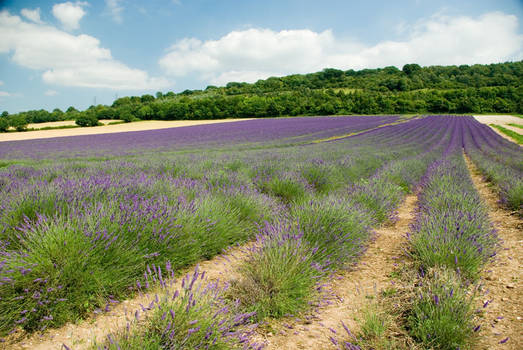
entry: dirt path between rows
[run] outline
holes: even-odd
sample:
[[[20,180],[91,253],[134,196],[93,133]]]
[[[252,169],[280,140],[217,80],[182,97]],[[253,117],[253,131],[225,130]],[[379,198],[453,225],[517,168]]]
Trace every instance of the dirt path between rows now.
[[[341,325],[341,320],[352,330],[357,330],[357,325],[355,319],[362,308],[370,302],[369,298],[374,298],[379,291],[391,286],[391,280],[389,276],[395,269],[395,261],[402,253],[402,248],[405,241],[405,236],[414,217],[417,200],[417,195],[408,195],[398,210],[397,221],[393,224],[376,229],[376,239],[370,243],[367,250],[358,262],[357,266],[352,270],[343,271],[337,274],[329,285],[334,296],[330,301],[330,304],[322,306],[314,314],[298,319],[286,319],[270,325],[274,331],[266,334],[259,334],[256,341],[264,341],[267,345],[266,349],[312,349],[316,350],[333,349],[334,345],[330,342],[329,337],[334,335],[330,327],[339,334],[345,333]]]
[[[20,350],[24,349],[38,350],[63,349],[63,343],[73,350],[89,348],[95,340],[99,342],[106,339],[107,335],[126,328],[128,320],[132,320],[137,309],[141,315],[140,319],[144,318],[141,305],[148,306],[150,302],[154,300],[156,294],[164,295],[166,290],[152,289],[146,293],[139,295],[132,299],[126,300],[112,307],[110,312],[100,314],[76,324],[71,323],[61,328],[48,330],[43,335],[35,334],[19,343],[11,344],[3,344],[6,350]],[[205,271],[206,281],[228,281],[232,278],[238,264],[244,259],[249,247],[255,243],[249,243],[242,246],[235,246],[228,249],[224,254],[217,256],[210,260],[199,262],[198,267],[201,272]],[[195,267],[193,266],[184,270],[180,278],[169,287],[173,292],[181,287],[181,280],[184,275],[194,272]]]
[[[469,158],[465,157],[474,185],[488,206],[490,219],[497,231],[498,235],[502,241],[501,246],[496,256],[490,264],[486,266],[482,279],[487,294],[482,297],[482,302],[489,301],[488,307],[484,309],[486,322],[482,328],[478,345],[478,349],[521,349],[523,341],[523,221],[514,214],[500,206],[498,196],[493,190],[488,183],[484,181],[478,170]],[[508,341],[502,344],[499,342],[509,337]]]

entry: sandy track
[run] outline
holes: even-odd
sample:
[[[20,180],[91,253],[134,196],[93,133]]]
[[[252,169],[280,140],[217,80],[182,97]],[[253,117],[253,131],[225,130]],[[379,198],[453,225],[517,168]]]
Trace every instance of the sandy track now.
[[[488,292],[482,298],[482,302],[490,301],[488,307],[484,309],[486,323],[482,327],[479,340],[478,349],[520,349],[523,342],[523,229],[523,220],[519,219],[515,214],[501,207],[499,203],[499,198],[488,183],[484,181],[478,170],[468,157],[465,157],[474,185],[488,206],[490,219],[497,230],[502,244],[494,260],[486,267],[482,277],[482,282]],[[510,337],[506,344],[498,344],[501,340]]]
[[[352,330],[356,330],[358,326],[354,318],[358,316],[361,309],[370,303],[369,298],[375,297],[379,291],[391,287],[391,279],[389,275],[394,271],[396,258],[402,254],[402,248],[405,241],[405,236],[414,217],[417,200],[417,195],[408,195],[398,210],[398,220],[392,225],[384,226],[376,230],[376,239],[371,242],[367,250],[358,262],[354,270],[342,271],[335,276],[330,284],[331,289],[334,296],[328,305],[323,306],[307,320],[304,316],[299,319],[286,319],[271,325],[277,334],[260,334],[256,340],[267,342],[267,349],[310,349],[319,350],[335,348],[328,338],[335,335],[329,328],[335,329],[338,334],[346,334],[341,325],[341,320]]]
[[[523,124],[523,119],[515,116],[507,115],[475,115],[474,118],[480,122],[484,124],[492,124],[505,125],[510,123],[519,124]]]
[[[474,118],[480,122],[487,125],[494,124],[503,126],[505,128],[513,131],[520,134],[523,134],[523,129],[512,126],[507,124],[518,124],[523,125],[523,119],[515,116],[507,115],[475,115]],[[495,128],[491,127],[491,129],[504,138],[512,142],[516,142],[512,138]]]
[[[164,295],[166,290],[152,289],[145,294],[141,294],[132,299],[126,300],[116,305],[111,307],[111,312],[96,315],[76,324],[70,323],[61,328],[48,330],[43,334],[35,334],[18,343],[4,344],[6,350],[46,350],[63,349],[62,343],[66,345],[71,349],[85,349],[92,345],[95,340],[99,342],[105,340],[107,335],[120,330],[124,330],[129,320],[133,320],[135,311],[139,310],[140,319],[144,319],[144,314],[141,305],[148,306],[155,298],[155,294]],[[228,281],[235,276],[238,264],[243,261],[248,253],[248,249],[254,242],[241,246],[230,247],[224,254],[215,257],[211,260],[200,262],[198,268],[200,272],[205,271],[206,281]],[[194,272],[195,267],[193,266],[182,271],[180,278],[169,287],[173,292],[177,289],[181,289],[181,280],[184,275]]]
[[[71,126],[75,126],[76,124],[74,120],[67,120],[65,121],[48,122],[40,123],[34,123],[28,124],[28,128],[41,129],[41,128],[50,127]],[[105,125],[106,125],[112,122],[120,122],[120,120],[99,120],[99,122]]]
[[[93,127],[47,130],[30,131],[26,132],[6,133],[0,133],[0,142],[5,141],[11,141],[35,139],[49,138],[70,136],[87,135],[102,134],[123,132],[140,131],[161,129],[188,126],[208,124],[231,122],[246,120],[251,120],[249,119],[219,119],[215,120],[194,120],[158,121],[145,121],[135,122],[113,125],[108,125]]]

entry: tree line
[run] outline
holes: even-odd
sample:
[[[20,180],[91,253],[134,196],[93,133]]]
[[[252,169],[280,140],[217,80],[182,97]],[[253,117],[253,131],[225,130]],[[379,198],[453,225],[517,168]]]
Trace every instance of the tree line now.
[[[81,112],[70,106],[65,112],[58,109],[49,112],[45,110],[35,110],[9,115],[6,111],[0,115],[0,131],[5,131],[10,127],[22,131],[27,124],[63,120],[76,120],[82,126],[97,125],[99,119],[118,119],[125,121],[158,119],[163,120],[214,119],[252,117],[269,117],[307,115],[431,113],[523,113],[523,61],[486,65],[436,66],[422,67],[417,64],[406,64],[401,70],[395,67],[344,71],[330,68],[316,73],[269,78],[252,84],[232,82],[223,87],[209,86],[204,90],[186,90],[177,94],[173,92],[129,96],[116,99],[111,106],[93,105]]]

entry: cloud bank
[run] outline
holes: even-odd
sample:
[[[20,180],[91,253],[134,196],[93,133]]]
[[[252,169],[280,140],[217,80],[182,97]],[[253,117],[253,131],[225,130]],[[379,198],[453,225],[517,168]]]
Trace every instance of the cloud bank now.
[[[170,85],[166,79],[151,77],[145,71],[131,68],[113,58],[109,49],[101,47],[100,42],[97,38],[85,34],[73,35],[49,25],[25,22],[18,16],[12,15],[3,10],[0,14],[0,53],[12,53],[11,60],[23,67],[43,71],[42,76],[44,82],[51,84],[75,87],[104,88],[122,90],[149,90],[165,88]]]
[[[481,64],[523,59],[523,36],[518,33],[518,20],[516,16],[493,11],[476,18],[462,17],[435,16],[403,29],[407,34],[404,40],[380,42],[374,45],[366,45],[360,42],[336,37],[332,31],[315,32],[307,29],[275,31],[268,29],[252,29],[231,32],[216,40],[203,41],[193,38],[185,38],[175,43],[159,61],[160,66],[169,74],[175,77],[181,77],[196,73],[201,79],[214,84],[223,84],[230,81],[242,81],[251,82],[271,76],[278,76],[295,73],[305,73],[317,71],[324,68],[353,69],[372,68],[393,65],[400,67],[407,63],[417,63],[424,65]]]

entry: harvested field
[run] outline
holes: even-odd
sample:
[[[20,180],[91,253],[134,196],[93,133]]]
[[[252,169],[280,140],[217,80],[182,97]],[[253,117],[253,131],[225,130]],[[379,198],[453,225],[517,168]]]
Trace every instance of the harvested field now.
[[[102,126],[67,129],[42,130],[26,132],[6,133],[0,133],[0,142],[5,141],[13,141],[37,139],[53,138],[70,136],[89,135],[94,135],[114,133],[151,130],[210,124],[219,123],[235,122],[242,120],[250,120],[248,119],[226,119],[222,120],[199,120],[177,121],[143,121],[112,125],[106,125]],[[75,125],[74,121],[65,121],[63,122],[55,122],[35,124],[29,124],[28,127],[39,128],[50,126]],[[101,120],[100,122],[107,124],[113,120]]]

